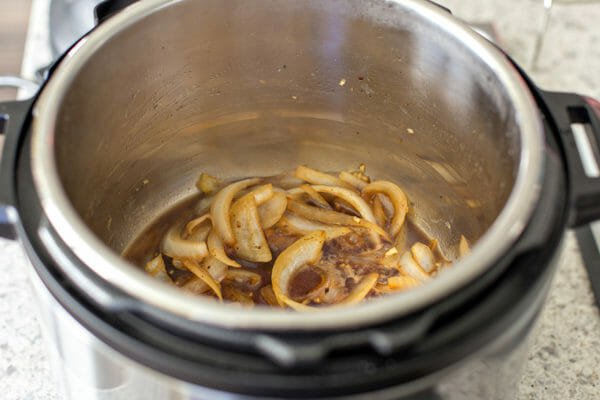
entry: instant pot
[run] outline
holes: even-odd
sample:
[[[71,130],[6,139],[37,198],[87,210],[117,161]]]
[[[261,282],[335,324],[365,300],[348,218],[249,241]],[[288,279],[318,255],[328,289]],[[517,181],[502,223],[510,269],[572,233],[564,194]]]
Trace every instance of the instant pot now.
[[[30,276],[38,301],[42,326],[57,355],[56,364],[70,399],[248,399],[252,398],[373,399],[508,399],[513,396],[530,334],[548,291],[565,229],[600,218],[598,152],[600,103],[580,95],[540,91],[508,56],[433,3],[425,1],[337,1],[147,0],[139,2],[106,2],[98,9],[100,24],[78,42],[51,68],[45,84],[33,99],[0,105],[8,119],[0,173],[2,234],[20,240],[31,262]],[[324,170],[346,169],[364,162],[372,176],[399,182],[411,200],[411,218],[451,253],[462,233],[474,242],[471,252],[431,282],[416,289],[350,307],[334,307],[306,313],[261,308],[246,309],[188,295],[155,280],[120,257],[122,250],[160,213],[191,194],[199,171],[227,178],[274,175],[303,163]]]

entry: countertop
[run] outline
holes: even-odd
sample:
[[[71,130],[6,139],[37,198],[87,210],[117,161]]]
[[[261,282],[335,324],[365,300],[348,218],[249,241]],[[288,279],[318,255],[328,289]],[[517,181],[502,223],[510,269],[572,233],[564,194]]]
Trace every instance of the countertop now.
[[[535,399],[554,400],[572,399],[587,400],[600,399],[600,314],[595,302],[573,233],[566,234],[565,245],[550,295],[537,327],[518,389],[517,400]],[[452,10],[456,16],[472,22],[494,22],[505,49],[527,70],[538,85],[546,89],[573,91],[600,98],[600,29],[597,24],[600,19],[600,3],[563,5],[558,4],[554,7],[550,24],[537,68],[531,68],[529,64],[533,51],[534,40],[542,22],[543,9],[541,0],[512,0],[492,1],[470,0],[438,0]],[[0,388],[3,398],[9,400],[23,400],[60,399],[57,389],[57,379],[53,373],[35,316],[35,309],[26,274],[27,266],[22,252],[18,244],[0,239],[0,326]],[[28,74],[26,64],[23,73]]]

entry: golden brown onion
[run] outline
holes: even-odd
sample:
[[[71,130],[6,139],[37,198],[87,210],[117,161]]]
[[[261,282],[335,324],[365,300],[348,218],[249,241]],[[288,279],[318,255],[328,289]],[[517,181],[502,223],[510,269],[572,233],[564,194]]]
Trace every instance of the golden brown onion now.
[[[329,185],[336,186],[347,187],[351,188],[351,186],[340,179],[336,177],[326,173],[313,169],[301,165],[296,169],[295,174],[296,177],[305,181],[312,184],[321,185]]]
[[[304,204],[295,200],[288,200],[288,209],[299,216],[312,220],[328,224],[352,226],[359,226],[375,232],[387,240],[389,240],[389,235],[380,227],[376,224],[366,220],[330,210],[326,210]]]
[[[400,231],[404,223],[406,215],[408,211],[408,199],[402,190],[395,184],[388,181],[376,181],[369,184],[363,189],[362,193],[368,195],[378,193],[383,193],[390,199],[394,209],[394,213],[390,225],[390,234],[395,237]]]
[[[459,257],[463,257],[467,255],[470,251],[470,246],[468,241],[464,235],[461,235],[459,245]]]
[[[422,269],[419,265],[414,259],[410,251],[406,251],[400,258],[399,263],[401,272],[415,279],[420,282],[428,281],[429,277]]]
[[[212,229],[208,236],[207,240],[208,250],[212,256],[221,262],[229,266],[239,268],[240,264],[234,260],[233,260],[226,254],[223,242],[217,233]]]
[[[176,225],[169,230],[163,239],[161,246],[161,252],[166,255],[172,258],[186,258],[200,260],[204,258],[208,253],[207,247],[205,242],[192,241],[181,238],[180,233],[180,226]]]
[[[346,171],[342,171],[339,175],[339,179],[355,188],[356,189],[360,191],[361,190],[369,183],[365,181],[356,176],[351,173]]]
[[[308,264],[312,264],[318,261],[321,256],[321,252],[325,239],[325,233],[321,231],[316,231],[299,239],[282,252],[276,260],[273,267],[271,280],[274,293],[280,305],[287,305],[292,308],[303,311],[309,310],[312,308],[294,301],[288,296],[288,287],[290,279],[299,269]]]
[[[315,231],[324,231],[326,235],[326,241],[352,232],[351,228],[333,225],[327,225],[305,219],[292,213],[286,213],[280,220],[281,225],[284,226],[291,231],[298,234],[305,235]]]
[[[222,302],[222,297],[220,285],[212,276],[209,272],[199,265],[193,260],[187,259],[182,260],[184,266],[197,277],[209,286],[210,288]]]
[[[268,262],[273,258],[267,241],[261,226],[260,219],[254,196],[244,196],[235,202],[231,209],[231,221],[235,240],[235,244],[234,248],[238,256],[249,261],[260,262]]]
[[[205,222],[205,221],[210,220],[210,214],[208,213],[193,219],[186,224],[185,228],[186,234],[190,235],[201,225]]]
[[[279,304],[271,286],[272,285],[269,285],[262,287],[259,292],[264,301],[270,306],[280,307],[280,304]]]
[[[368,205],[357,193],[352,190],[334,186],[314,185],[313,189],[320,193],[326,193],[340,198],[352,206],[360,215],[363,219],[372,223],[376,223],[376,220],[371,209]]]
[[[230,270],[226,272],[225,280],[232,281],[245,286],[248,290],[253,291],[259,288],[262,282],[262,278],[259,274],[249,271],[241,269],[236,269],[234,270]]]
[[[346,298],[339,303],[340,304],[350,305],[351,304],[355,304],[363,300],[375,286],[379,277],[378,273],[369,273],[363,277]]]
[[[281,191],[276,191],[270,199],[258,207],[259,216],[263,229],[267,229],[271,227],[277,223],[281,218],[285,212],[287,205],[287,197],[285,193]]]
[[[411,252],[414,259],[426,273],[431,273],[435,267],[435,257],[431,249],[427,246],[420,242],[416,242],[411,248]]]
[[[158,255],[146,263],[145,267],[145,271],[152,276],[164,282],[172,282],[168,275],[166,271],[164,260],[162,254],[158,254]]]
[[[312,186],[307,184],[300,185],[300,189],[305,192],[316,206],[327,209],[331,209],[330,205]]]
[[[201,173],[200,177],[196,183],[196,187],[204,194],[210,194],[218,190],[221,185],[221,181],[218,179],[205,173]]]
[[[231,227],[230,212],[231,204],[235,195],[241,190],[256,184],[261,180],[257,178],[256,178],[239,181],[228,185],[217,193],[211,205],[210,210],[213,225],[217,233],[225,243],[231,245],[236,241]]]
[[[405,290],[419,285],[419,281],[414,278],[410,276],[394,276],[388,278],[388,287],[393,290]]]
[[[261,205],[270,199],[273,195],[273,185],[269,183],[268,184],[262,185],[255,188],[243,196],[252,196],[257,206]]]

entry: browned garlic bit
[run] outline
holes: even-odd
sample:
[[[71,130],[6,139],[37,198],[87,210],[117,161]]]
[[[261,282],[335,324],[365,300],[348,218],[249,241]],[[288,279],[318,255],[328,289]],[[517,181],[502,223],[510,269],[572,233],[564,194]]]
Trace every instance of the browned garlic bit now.
[[[407,220],[409,201],[403,190],[395,183],[388,181],[371,181],[363,163],[357,170],[330,174],[300,165],[295,171],[273,177],[246,179],[227,184],[205,173],[201,174],[196,185],[202,195],[195,208],[195,215],[183,221],[179,220],[164,235],[159,249],[144,267],[148,274],[195,294],[215,297],[221,301],[234,302],[246,307],[258,304],[276,307],[286,307],[299,311],[311,311],[326,305],[350,305],[385,294],[409,290],[426,282],[448,265],[439,252],[436,240],[425,238],[421,241],[409,239]],[[469,243],[461,234],[458,254],[462,257],[469,252]]]

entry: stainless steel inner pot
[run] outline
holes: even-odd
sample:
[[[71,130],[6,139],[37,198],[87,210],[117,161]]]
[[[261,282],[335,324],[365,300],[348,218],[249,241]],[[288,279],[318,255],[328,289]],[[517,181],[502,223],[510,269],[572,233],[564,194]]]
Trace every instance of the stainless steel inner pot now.
[[[97,276],[139,300],[188,318],[229,327],[275,329],[316,329],[364,325],[403,315],[461,288],[495,263],[524,229],[537,199],[543,168],[543,136],[536,107],[523,81],[502,53],[437,6],[424,1],[335,1],[149,0],[135,4],[104,23],[72,49],[54,73],[34,109],[32,169],[44,211],[61,238]],[[460,234],[477,243],[472,253],[430,283],[418,289],[349,308],[326,309],[309,315],[261,308],[244,310],[191,296],[157,282],[118,255],[157,215],[194,192],[194,182],[201,171],[226,179],[277,174],[302,164],[328,171],[352,168],[364,162],[371,177],[399,182],[412,202],[414,220],[440,242],[446,253],[453,256]]]

